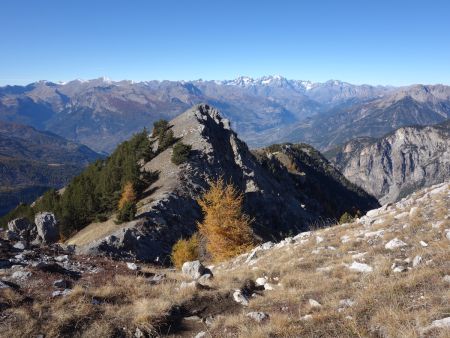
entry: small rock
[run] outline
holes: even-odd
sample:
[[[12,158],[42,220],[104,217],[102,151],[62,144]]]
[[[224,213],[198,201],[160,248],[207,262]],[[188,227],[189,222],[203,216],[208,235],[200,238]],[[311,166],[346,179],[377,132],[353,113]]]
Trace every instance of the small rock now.
[[[210,273],[206,273],[204,274],[198,278],[198,282],[200,283],[204,283],[207,282],[213,278],[213,275]]]
[[[182,267],[182,272],[187,276],[193,279],[197,279],[202,276],[205,272],[205,267],[201,264],[199,260],[194,261],[186,262],[185,262]]]
[[[194,338],[203,338],[207,337],[207,333],[204,331],[202,331],[198,333]]]
[[[269,280],[265,277],[260,277],[256,279],[255,283],[257,286],[261,286],[265,285],[268,281]]]
[[[14,279],[17,279],[22,280],[26,279],[32,275],[32,273],[28,271],[15,271],[12,275],[11,277]]]
[[[155,275],[149,278],[148,281],[151,284],[158,284],[162,282],[166,277],[166,275],[164,274],[155,274]]]
[[[145,334],[143,333],[141,329],[137,328],[136,329],[134,335],[135,338],[141,338],[145,337]]]
[[[373,268],[370,266],[366,264],[357,262],[352,262],[352,263],[349,267],[349,269],[355,271],[364,273],[368,273],[373,271]]]
[[[316,244],[318,244],[324,241],[324,238],[320,236],[316,236]]]
[[[26,246],[26,244],[24,242],[20,241],[16,243],[12,246],[16,249],[21,250],[25,250]]]
[[[443,281],[450,284],[450,275],[446,275],[443,277]]]
[[[59,290],[52,292],[52,297],[64,296],[62,297],[64,297],[68,295],[73,291],[69,289],[65,289],[61,291]]]
[[[428,245],[426,242],[421,240],[420,243],[421,246],[423,247],[427,247]]]
[[[241,290],[236,290],[233,294],[233,299],[238,303],[239,303],[244,306],[248,306],[249,303],[247,297],[243,294]]]
[[[300,317],[300,321],[301,320],[307,321],[312,319],[313,317],[312,315],[308,314],[307,315]]]
[[[393,272],[398,273],[402,272],[407,271],[407,268],[404,266],[396,266],[393,268]]]
[[[340,241],[341,239],[341,243],[346,243],[350,241],[350,236],[346,235],[342,236],[341,235]]]
[[[268,319],[269,319],[269,315],[263,312],[250,312],[246,314],[246,316],[259,323],[264,321]]]
[[[352,307],[355,303],[356,302],[350,299],[343,299],[339,301],[339,305],[342,307]]]
[[[294,241],[303,240],[310,237],[311,233],[311,231],[308,231],[300,233],[293,237]]]
[[[401,240],[397,238],[395,238],[385,244],[385,249],[392,250],[406,246],[407,246],[407,244]]]
[[[317,301],[313,299],[309,299],[308,301],[310,306],[313,308],[319,308],[323,306]]]
[[[262,250],[268,250],[274,246],[275,244],[273,242],[269,241],[270,242],[266,242],[264,243],[260,246]]]
[[[66,289],[70,288],[71,282],[67,280],[61,279],[54,281],[53,284],[54,287],[62,289]]]
[[[4,289],[9,288],[11,287],[5,283],[4,282],[0,280],[0,289]]]
[[[19,235],[15,232],[10,230],[7,230],[6,233],[6,237],[9,241],[13,241],[18,240],[20,239]]]
[[[364,234],[364,237],[369,238],[374,237],[376,238],[383,237],[385,231],[383,230],[376,230],[378,231],[368,232]]]
[[[126,264],[128,269],[135,271],[139,270],[139,268],[136,264],[131,262],[127,262]]]
[[[422,261],[422,257],[418,255],[416,256],[415,256],[413,260],[412,265],[414,267],[418,266]]]
[[[57,262],[65,262],[69,260],[68,255],[61,255],[54,258]]]
[[[264,286],[265,291],[266,290],[270,290],[268,291],[274,290],[274,286],[273,288],[272,284],[268,283],[265,283]]]

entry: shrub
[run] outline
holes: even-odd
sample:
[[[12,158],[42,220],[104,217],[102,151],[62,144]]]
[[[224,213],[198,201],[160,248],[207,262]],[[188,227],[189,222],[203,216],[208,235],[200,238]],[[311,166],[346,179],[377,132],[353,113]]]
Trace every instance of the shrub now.
[[[346,212],[340,217],[339,222],[341,224],[348,223],[352,222],[354,218],[350,213]]]
[[[158,137],[166,132],[169,127],[169,123],[167,120],[161,119],[153,123],[153,127],[154,126],[152,133],[153,138],[154,137]]]
[[[177,142],[173,148],[173,152],[171,158],[171,160],[174,164],[179,165],[185,162],[189,157],[192,147],[191,145],[187,145],[181,142]]]
[[[198,224],[200,234],[205,237],[207,242],[206,247],[207,251],[212,257],[214,261],[219,262],[228,259],[245,252],[252,248],[254,243],[254,239],[251,226],[252,220],[242,212],[243,196],[232,184],[225,184],[222,178],[221,178],[211,184],[210,188],[198,202],[202,209],[205,217],[203,222]]]
[[[178,139],[174,137],[174,134],[172,130],[167,130],[167,131],[160,135],[158,139],[159,139],[158,149],[158,153],[159,153],[165,150],[174,144]]]
[[[191,238],[187,239],[181,239],[176,242],[172,249],[171,258],[172,262],[176,268],[180,268],[184,262],[190,261],[197,260],[199,256],[199,242],[198,235],[194,234]]]
[[[134,202],[125,202],[122,208],[118,210],[117,219],[118,223],[121,223],[131,221],[135,218],[136,211],[136,203]]]

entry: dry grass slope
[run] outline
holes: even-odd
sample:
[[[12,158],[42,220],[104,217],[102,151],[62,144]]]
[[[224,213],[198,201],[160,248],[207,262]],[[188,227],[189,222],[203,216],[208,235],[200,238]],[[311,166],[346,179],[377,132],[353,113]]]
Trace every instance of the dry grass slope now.
[[[450,328],[429,327],[433,322],[450,316],[450,242],[446,230],[450,228],[450,185],[446,184],[417,193],[393,205],[382,207],[351,223],[305,233],[285,240],[266,250],[259,247],[234,259],[213,267],[214,278],[204,283],[204,287],[182,284],[187,279],[178,272],[171,270],[157,270],[145,265],[140,273],[120,269],[113,273],[102,275],[104,279],[80,282],[69,296],[49,299],[47,290],[38,287],[20,293],[10,289],[2,289],[0,302],[9,305],[1,311],[0,331],[4,337],[23,337],[45,333],[47,337],[67,336],[90,337],[116,337],[161,336],[193,337],[202,330],[209,337],[450,337]],[[249,306],[243,306],[233,301],[231,296],[234,291],[263,276],[267,283],[249,295]],[[268,313],[269,319],[259,323],[245,316],[250,310]],[[166,273],[165,279],[160,284],[150,284],[144,273]],[[26,297],[34,298],[31,303]]]

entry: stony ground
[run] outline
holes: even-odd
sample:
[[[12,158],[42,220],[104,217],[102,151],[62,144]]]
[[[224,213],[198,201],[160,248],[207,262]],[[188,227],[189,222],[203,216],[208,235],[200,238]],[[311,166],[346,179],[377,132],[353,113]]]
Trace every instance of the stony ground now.
[[[116,261],[99,257],[76,256],[61,245],[23,250],[6,241],[0,242],[0,336],[9,337],[78,337],[135,337],[158,336],[191,337],[450,337],[450,184],[441,184],[414,194],[395,204],[384,206],[351,223],[299,234],[276,244],[265,243],[232,261],[210,267],[214,278],[200,271],[202,276],[195,281],[186,273],[137,263]]]

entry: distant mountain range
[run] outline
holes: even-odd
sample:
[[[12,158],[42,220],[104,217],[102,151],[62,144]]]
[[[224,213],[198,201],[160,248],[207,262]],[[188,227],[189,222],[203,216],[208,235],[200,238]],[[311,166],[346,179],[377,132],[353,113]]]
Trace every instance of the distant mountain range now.
[[[0,120],[27,124],[42,130],[48,130],[65,138],[84,144],[97,151],[110,153],[118,143],[126,139],[133,133],[161,118],[170,120],[195,104],[205,102],[219,108],[223,115],[233,121],[233,129],[252,147],[259,147],[278,142],[306,142],[322,150],[330,149],[356,136],[378,137],[401,126],[416,124],[433,124],[442,122],[450,116],[450,87],[441,85],[430,86],[418,85],[398,88],[386,86],[354,85],[333,80],[321,84],[308,81],[290,80],[280,76],[267,76],[256,79],[245,77],[224,81],[155,81],[141,82],[123,81],[115,82],[102,78],[88,81],[76,80],[59,84],[43,81],[24,86],[8,86],[0,88]]]
[[[46,190],[52,187],[59,188],[63,186],[74,176],[83,170],[86,165],[102,156],[85,146],[80,145],[48,132],[42,132],[28,126],[0,121],[0,216],[14,207],[21,202],[31,202]]]
[[[353,183],[361,187],[374,196],[383,204],[396,201],[419,189],[450,180],[450,119],[441,124],[426,127],[420,126],[402,127],[380,138],[373,138],[365,137],[353,139],[342,146],[327,153],[327,155],[339,170]]]

